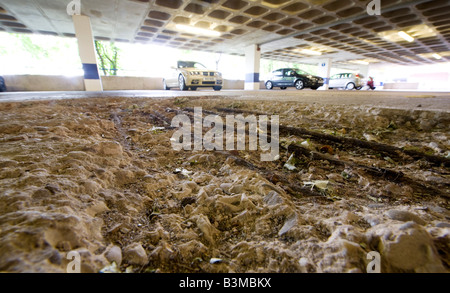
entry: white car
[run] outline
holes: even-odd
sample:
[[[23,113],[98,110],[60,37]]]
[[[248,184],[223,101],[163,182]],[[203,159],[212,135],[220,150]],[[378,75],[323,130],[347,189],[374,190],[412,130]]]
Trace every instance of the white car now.
[[[351,73],[342,73],[334,75],[330,78],[329,84],[329,88],[343,88],[347,90],[360,89],[364,86],[364,83],[362,79],[363,77],[362,75]]]
[[[163,80],[165,90],[169,90],[173,88],[178,88],[183,91],[190,89],[195,91],[200,87],[212,87],[216,91],[220,91],[223,85],[223,81],[222,74],[215,70],[210,70],[206,68],[203,64],[197,62],[191,61],[177,61],[177,67],[172,67],[170,75]]]

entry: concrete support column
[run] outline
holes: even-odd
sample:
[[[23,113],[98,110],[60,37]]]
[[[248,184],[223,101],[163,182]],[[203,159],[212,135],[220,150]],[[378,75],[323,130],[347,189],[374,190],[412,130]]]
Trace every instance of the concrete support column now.
[[[328,90],[329,88],[329,81],[331,76],[331,72],[332,60],[329,58],[322,60],[319,64],[319,74],[324,80],[323,90]]]
[[[260,90],[260,62],[261,54],[259,46],[260,45],[255,45],[257,44],[246,47],[245,51],[246,65],[245,90]]]
[[[82,64],[83,63],[85,91],[103,91],[103,88],[97,63],[96,53],[90,18],[86,16],[78,15],[73,15],[72,17],[78,42],[79,52]]]

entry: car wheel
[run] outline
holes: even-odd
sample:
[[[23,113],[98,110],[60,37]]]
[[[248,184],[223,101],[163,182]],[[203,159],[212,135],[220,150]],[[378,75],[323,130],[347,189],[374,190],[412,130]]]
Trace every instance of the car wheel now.
[[[346,90],[352,90],[356,88],[354,87],[356,87],[354,83],[348,83],[346,87]]]
[[[164,90],[170,90],[170,89],[167,85],[165,79],[163,82],[163,86]]]
[[[218,91],[222,90],[222,87],[220,86],[215,86],[217,87],[213,87],[214,91]]]
[[[182,74],[181,76],[180,74],[179,79],[179,87],[181,91],[185,91],[189,88],[186,87],[185,80]]]
[[[269,82],[266,82],[266,89],[271,90],[273,89],[273,83],[271,81],[267,81]]]
[[[295,87],[297,90],[301,90],[305,87],[304,84],[303,80],[297,80],[295,83]]]
[[[199,88],[195,87],[192,87],[190,89],[193,91],[195,91]]]
[[[280,87],[281,90],[286,90],[288,88],[286,87]]]

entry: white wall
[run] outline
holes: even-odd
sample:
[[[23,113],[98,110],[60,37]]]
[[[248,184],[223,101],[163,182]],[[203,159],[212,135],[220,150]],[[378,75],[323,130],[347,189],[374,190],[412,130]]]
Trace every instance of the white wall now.
[[[374,77],[375,83],[382,82],[392,89],[414,89],[426,91],[450,91],[450,63],[442,63],[438,64],[434,64],[417,66],[407,66],[383,64],[370,64],[369,75]]]

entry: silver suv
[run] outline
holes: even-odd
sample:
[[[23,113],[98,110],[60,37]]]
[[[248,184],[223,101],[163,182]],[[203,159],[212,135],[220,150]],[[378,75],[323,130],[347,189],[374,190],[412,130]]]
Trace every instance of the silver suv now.
[[[345,88],[346,90],[361,89],[364,85],[363,79],[362,81],[363,76],[359,74],[349,73],[341,73],[339,74],[333,75],[330,79],[329,84],[329,88]]]

